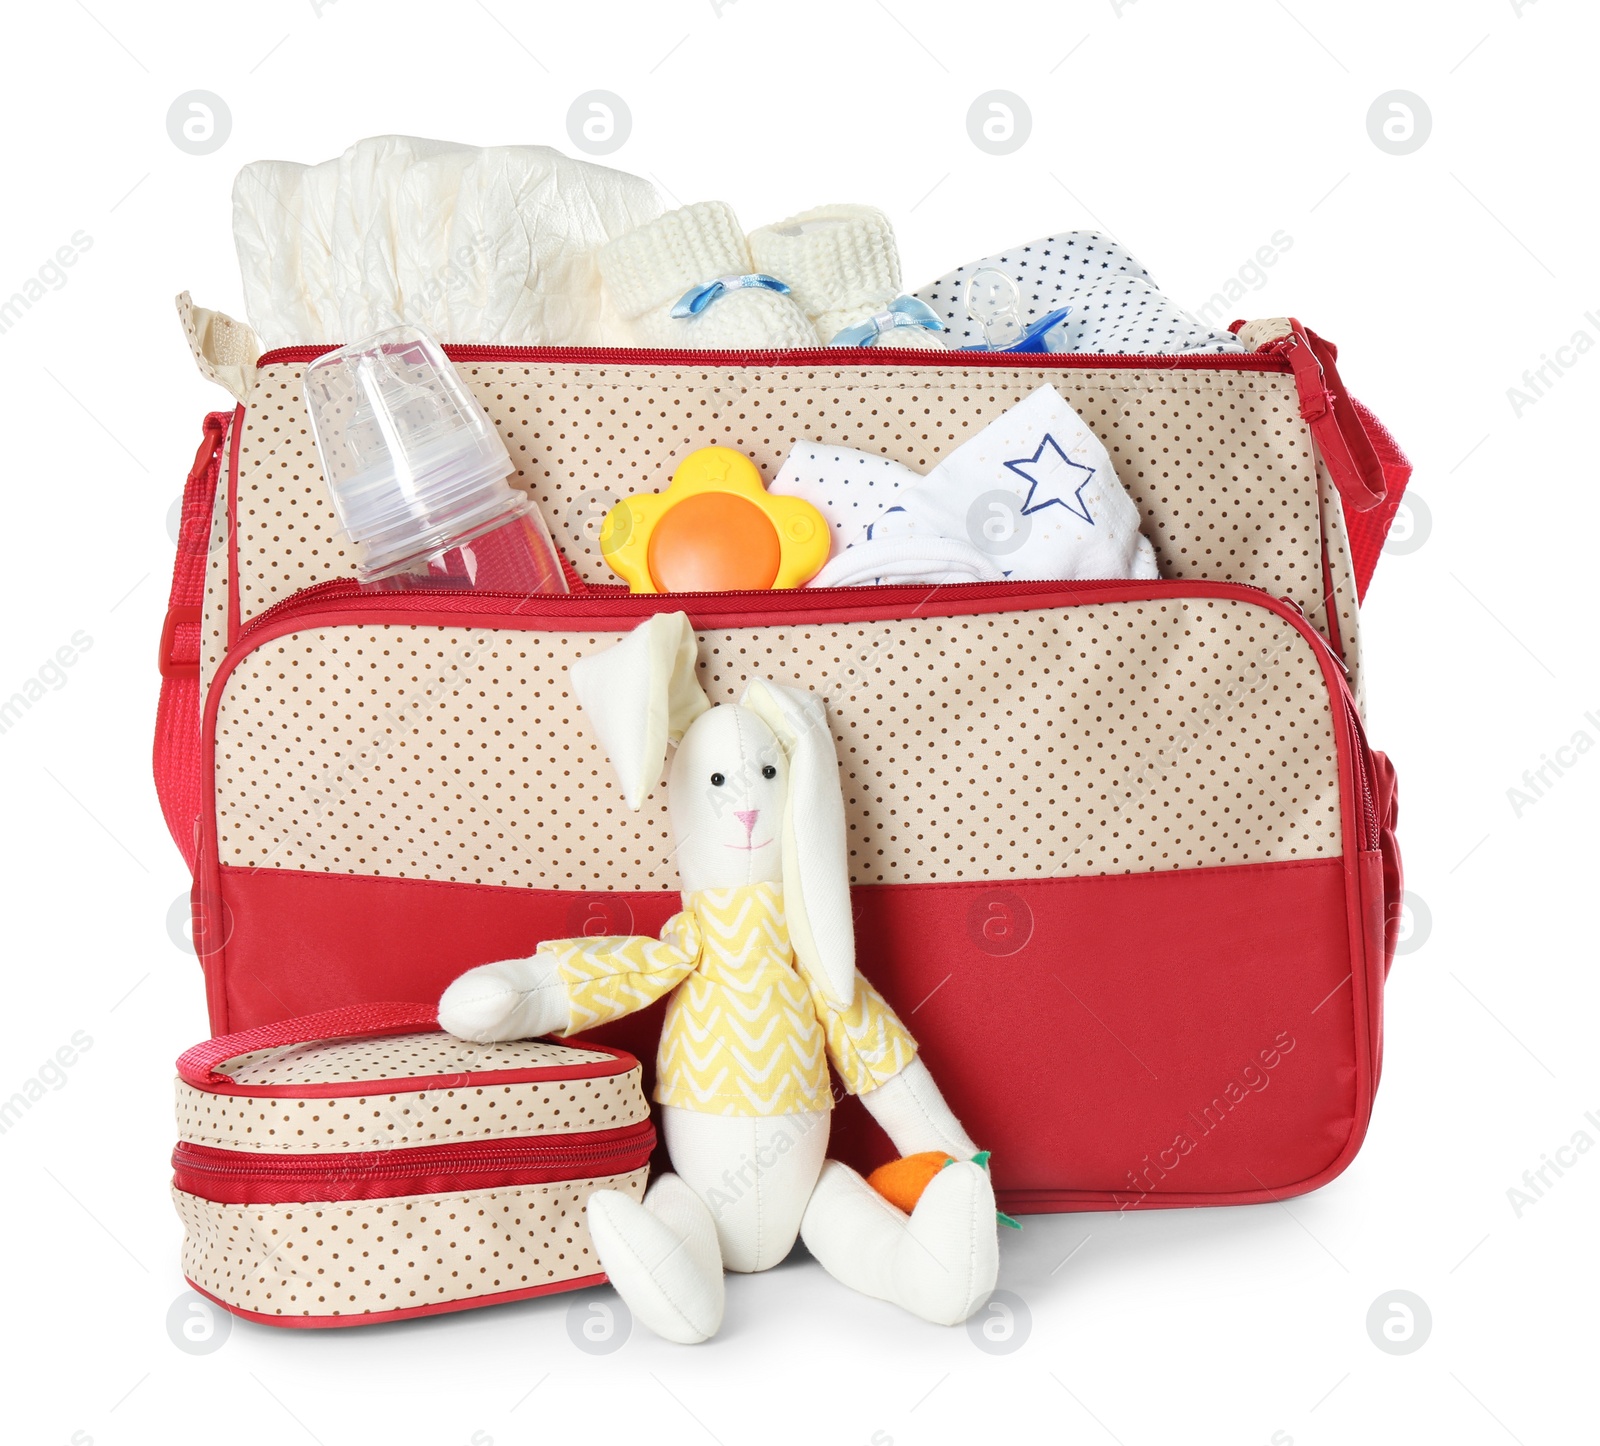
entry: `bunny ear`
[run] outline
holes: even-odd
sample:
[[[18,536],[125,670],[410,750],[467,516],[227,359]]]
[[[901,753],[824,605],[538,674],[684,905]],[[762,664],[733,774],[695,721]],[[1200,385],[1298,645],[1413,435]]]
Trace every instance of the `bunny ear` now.
[[[812,693],[758,680],[750,683],[741,701],[773,730],[789,761],[789,785],[782,830],[782,866],[785,912],[796,956],[804,969],[842,1009],[851,1006],[855,991],[854,934],[850,900],[847,833],[837,756],[823,698]]]
[[[697,648],[694,632],[684,612],[655,614],[613,646],[575,661],[570,669],[573,684],[596,735],[611,760],[629,808],[638,810],[647,791],[661,775],[669,741],[677,742],[694,719],[711,707],[696,678]]]

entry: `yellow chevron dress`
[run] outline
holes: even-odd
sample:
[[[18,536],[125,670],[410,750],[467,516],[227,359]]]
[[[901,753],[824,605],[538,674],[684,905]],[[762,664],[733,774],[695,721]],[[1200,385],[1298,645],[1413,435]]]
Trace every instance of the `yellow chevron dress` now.
[[[622,936],[546,941],[537,952],[555,958],[570,1001],[570,1035],[633,1012],[672,990],[657,1057],[656,1101],[716,1115],[766,1116],[832,1108],[827,1058],[851,1094],[870,1090],[900,1071],[916,1055],[916,1042],[875,989],[858,975],[852,1006],[843,1011],[798,967],[785,923],[781,884],[766,883],[689,893],[684,910],[668,921],[659,937]]]

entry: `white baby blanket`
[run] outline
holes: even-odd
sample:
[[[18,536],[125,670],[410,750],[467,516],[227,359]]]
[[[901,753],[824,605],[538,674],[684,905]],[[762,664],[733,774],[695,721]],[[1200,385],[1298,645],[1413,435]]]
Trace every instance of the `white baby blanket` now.
[[[1106,449],[1053,387],[1046,383],[972,437],[923,477],[897,462],[848,449],[801,441],[792,450],[769,490],[809,501],[827,517],[834,537],[831,558],[812,585],[835,586],[878,582],[1138,578],[1159,577],[1153,547],[1140,531],[1138,510],[1119,481]]]
[[[950,341],[957,346],[983,344],[983,327],[967,317],[965,294],[967,280],[980,269],[993,268],[1010,277],[1020,292],[1022,323],[1034,322],[1056,308],[1071,307],[1067,321],[1050,333],[1050,350],[1101,353],[1183,352],[1188,351],[1234,352],[1246,349],[1229,333],[1214,329],[1182,309],[1156,287],[1148,272],[1122,244],[1090,230],[1045,237],[966,264],[914,293],[945,320]]]
[[[938,585],[953,583],[1001,581],[1006,576],[991,558],[969,544],[955,539],[937,537],[915,540],[884,539],[863,541],[832,558],[808,585],[826,587],[923,584]]]
[[[793,446],[769,489],[774,494],[801,498],[816,507],[828,521],[831,533],[830,559],[865,538],[872,523],[897,500],[902,490],[922,482],[922,474],[892,459],[848,448],[801,440]]]
[[[404,320],[445,341],[535,345],[621,344],[627,336],[604,303],[595,254],[601,245],[659,215],[663,207],[651,183],[625,173],[567,157],[548,147],[477,148],[397,135],[359,141],[337,159],[313,166],[264,160],[244,167],[233,192],[234,229],[250,323],[265,346],[353,340]]]

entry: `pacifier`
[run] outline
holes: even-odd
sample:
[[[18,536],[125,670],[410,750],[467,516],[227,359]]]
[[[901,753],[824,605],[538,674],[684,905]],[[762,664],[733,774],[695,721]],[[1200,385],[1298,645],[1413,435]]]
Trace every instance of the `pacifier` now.
[[[801,587],[821,569],[830,551],[830,534],[823,515],[804,499],[770,495],[755,464],[740,453],[725,446],[707,446],[683,458],[664,492],[627,497],[611,508],[601,526],[600,549],[607,562],[635,593],[784,589]]]
[[[986,343],[960,349],[1014,352],[1045,352],[1051,349],[1045,335],[1069,315],[1070,306],[1050,311],[1033,323],[1023,322],[1020,292],[1012,278],[995,268],[983,267],[970,278],[965,289],[964,300],[968,318],[983,327]]]

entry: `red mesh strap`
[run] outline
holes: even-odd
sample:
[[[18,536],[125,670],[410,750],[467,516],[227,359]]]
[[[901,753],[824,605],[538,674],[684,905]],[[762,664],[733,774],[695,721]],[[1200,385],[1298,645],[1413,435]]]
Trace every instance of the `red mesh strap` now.
[[[1369,438],[1387,480],[1384,501],[1366,511],[1346,513],[1346,523],[1359,601],[1363,599],[1412,473],[1412,465],[1393,437],[1375,415],[1353,397],[1350,405]]]
[[[177,1062],[177,1073],[187,1084],[203,1089],[225,1088],[233,1083],[231,1077],[217,1071],[216,1066],[254,1051],[328,1040],[438,1031],[439,1027],[434,1006],[405,1002],[384,1002],[344,1007],[296,1017],[210,1039],[185,1052]]]
[[[220,471],[223,444],[233,413],[219,412],[205,416],[201,443],[186,481],[172,585],[160,642],[159,667],[162,678],[153,751],[153,772],[166,825],[192,872],[196,863],[196,830],[201,792],[199,744],[201,620],[214,497]]]

